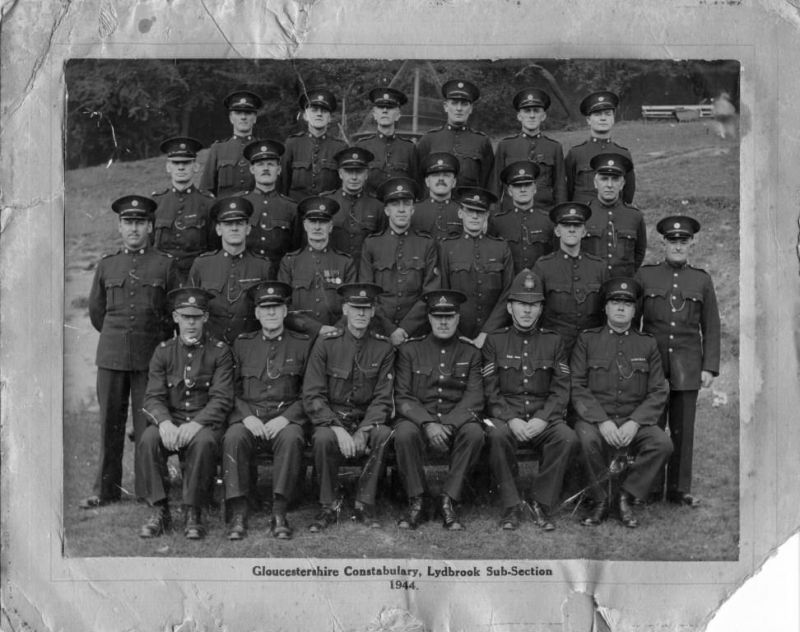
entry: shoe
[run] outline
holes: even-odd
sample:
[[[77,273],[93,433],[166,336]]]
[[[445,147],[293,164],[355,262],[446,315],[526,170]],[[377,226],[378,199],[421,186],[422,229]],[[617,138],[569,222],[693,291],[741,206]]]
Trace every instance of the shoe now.
[[[584,526],[596,526],[605,521],[608,516],[609,508],[607,499],[600,501],[596,501],[591,512],[581,523]]]
[[[187,539],[196,540],[203,539],[206,533],[205,528],[202,523],[201,512],[201,508],[194,506],[186,506],[186,522],[184,532],[184,534]]]
[[[555,526],[549,518],[543,506],[536,501],[531,501],[530,505],[533,515],[533,521],[535,525],[545,531],[551,531],[555,530]]]
[[[292,539],[293,531],[289,525],[285,515],[283,514],[273,514],[270,523],[270,531],[272,536],[280,540],[287,540]]]
[[[227,534],[227,539],[233,541],[241,540],[247,535],[246,520],[244,512],[238,511],[233,514]]]
[[[416,496],[409,499],[409,507],[407,513],[398,522],[399,529],[415,530],[421,524],[426,521],[426,515],[423,496]]]
[[[313,533],[317,533],[323,530],[337,521],[337,517],[335,511],[331,508],[323,508],[313,521],[309,526],[309,531]]]
[[[354,507],[354,511],[351,519],[356,522],[360,523],[375,529],[380,528],[380,523],[374,515],[374,506],[363,503],[360,501],[356,501]]]
[[[701,500],[698,498],[688,493],[676,492],[668,492],[667,499],[670,503],[684,505],[695,509],[701,505]]]
[[[464,526],[459,520],[453,505],[453,501],[447,494],[441,494],[441,511],[443,522],[443,527],[448,530],[453,531],[457,531],[464,530]]]
[[[501,518],[500,524],[501,530],[513,531],[518,529],[521,521],[520,514],[520,505],[514,505],[505,509]]]
[[[167,532],[171,529],[171,515],[168,505],[164,505],[156,506],[153,513],[146,523],[140,529],[139,536],[142,538],[150,538],[157,537]]]
[[[648,505],[656,504],[663,500],[663,492],[650,492],[647,498],[646,503]]]
[[[110,503],[115,502],[115,500],[109,499],[104,499],[95,495],[93,495],[88,497],[81,500],[78,504],[79,509],[87,510],[101,507]]]
[[[639,526],[638,520],[634,516],[630,501],[632,497],[626,491],[621,491],[619,495],[619,518],[623,525],[629,528],[635,528]]]

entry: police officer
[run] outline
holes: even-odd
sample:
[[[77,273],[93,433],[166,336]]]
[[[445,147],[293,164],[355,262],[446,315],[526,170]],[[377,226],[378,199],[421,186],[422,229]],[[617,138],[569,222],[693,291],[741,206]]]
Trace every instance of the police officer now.
[[[645,499],[653,483],[672,452],[672,443],[657,423],[667,399],[667,387],[656,341],[651,335],[636,331],[631,325],[641,293],[641,286],[632,278],[618,277],[608,280],[603,287],[607,321],[605,326],[587,330],[579,335],[571,359],[571,399],[578,417],[575,428],[581,447],[581,457],[591,482],[590,493],[595,502],[593,511],[582,523],[587,526],[597,525],[606,519],[609,509],[606,479],[616,470],[627,467],[627,473],[620,487],[618,505],[620,521],[628,528],[639,526],[631,508],[632,501]]]
[[[343,457],[349,459],[367,453],[372,454],[361,475],[356,496],[354,519],[375,528],[380,526],[374,508],[378,480],[383,467],[384,451],[390,435],[388,424],[393,413],[393,376],[394,350],[388,339],[369,330],[370,321],[374,315],[376,298],[383,289],[372,283],[353,283],[342,285],[338,291],[342,299],[346,327],[319,336],[311,351],[303,386],[303,406],[313,425],[312,446],[316,473],[319,481],[321,510],[309,527],[311,532],[319,532],[337,520],[335,507],[338,467]]]
[[[460,236],[462,232],[462,222],[458,214],[460,206],[452,197],[453,191],[456,185],[459,168],[458,159],[451,154],[444,152],[432,152],[423,160],[422,169],[424,176],[424,181],[429,197],[415,205],[415,212],[412,218],[412,229],[431,235],[438,243],[446,237]]]
[[[170,453],[179,453],[183,464],[182,495],[186,518],[184,535],[189,539],[201,539],[206,535],[200,508],[208,504],[219,455],[219,443],[223,434],[225,421],[233,405],[233,365],[230,349],[224,342],[213,339],[205,330],[211,294],[202,288],[186,287],[170,291],[174,321],[178,327],[178,336],[160,344],[156,349],[150,362],[144,405],[145,413],[151,422],[143,432],[137,444],[135,460],[137,482],[141,481],[144,499],[156,510],[142,527],[139,534],[144,539],[158,536],[170,529],[171,517],[168,500],[169,485],[166,462]]]
[[[480,417],[484,404],[483,387],[481,375],[481,354],[474,346],[457,335],[460,307],[466,300],[464,293],[454,290],[438,290],[424,294],[431,331],[426,337],[412,339],[399,347],[396,368],[396,392],[397,418],[394,428],[397,463],[409,501],[408,513],[398,523],[402,529],[414,529],[426,519],[423,501],[427,489],[424,467],[426,445],[439,452],[450,452],[449,474],[442,488],[439,503],[444,527],[449,530],[463,530],[463,525],[453,505],[460,501],[466,478],[478,462],[484,442],[484,434]]]
[[[382,332],[397,346],[411,337],[422,333],[426,326],[425,305],[421,299],[422,293],[440,288],[436,242],[427,235],[419,234],[410,227],[415,210],[414,203],[417,188],[414,180],[400,177],[387,179],[377,192],[384,204],[389,226],[382,232],[366,238],[360,262],[359,281],[373,282],[385,289],[379,297],[376,316]]]
[[[512,326],[489,335],[483,348],[483,379],[488,413],[492,419],[492,425],[487,431],[490,465],[503,509],[501,527],[505,530],[516,530],[520,521],[521,500],[514,478],[517,445],[528,443],[542,453],[539,468],[531,487],[531,506],[536,524],[547,531],[555,528],[548,514],[559,501],[563,482],[572,454],[577,451],[578,442],[574,432],[564,421],[570,391],[570,376],[560,337],[557,333],[536,327],[544,299],[540,280],[527,268],[515,276],[506,306],[513,322]]]
[[[478,87],[466,80],[454,79],[444,83],[441,90],[444,101],[443,107],[447,117],[447,123],[442,127],[428,132],[420,138],[416,146],[418,161],[422,165],[431,152],[446,152],[455,156],[459,162],[459,186],[468,186],[487,187],[492,173],[494,157],[490,140],[484,133],[473,130],[468,126],[468,120],[473,110],[473,104],[479,99],[480,93]]]
[[[283,155],[280,188],[281,192],[298,201],[310,196],[319,196],[323,192],[337,189],[340,183],[334,156],[341,150],[346,148],[346,143],[332,135],[329,129],[332,113],[336,111],[337,103],[334,94],[326,89],[314,89],[302,93],[299,100],[302,117],[307,126],[305,131],[301,131],[291,135],[285,143],[286,150]]]
[[[528,161],[510,163],[500,174],[501,181],[505,185],[507,196],[511,201],[510,207],[500,211],[489,218],[489,233],[501,238],[507,242],[511,250],[515,274],[526,268],[531,268],[541,256],[553,251],[553,235],[554,225],[546,210],[535,208],[534,197],[537,189],[535,181],[539,173],[539,168],[535,163]]]
[[[286,519],[287,507],[301,478],[305,430],[308,420],[303,410],[301,398],[303,376],[311,345],[311,337],[283,328],[292,287],[278,281],[264,281],[254,288],[255,315],[261,326],[260,331],[241,334],[233,344],[235,405],[228,419],[228,425],[223,439],[222,462],[225,497],[231,518],[227,539],[238,540],[245,536],[247,527],[248,497],[254,493],[257,476],[253,457],[256,453],[269,452],[273,454],[272,479],[272,514],[270,525],[272,535],[279,539],[290,539],[293,532]]]
[[[190,271],[189,278],[191,285],[209,290],[213,296],[209,304],[210,316],[207,329],[212,336],[231,344],[240,333],[258,330],[258,323],[255,318],[252,297],[247,291],[250,287],[270,277],[270,264],[268,260],[246,250],[246,238],[250,230],[249,219],[253,212],[252,204],[241,196],[218,199],[212,207],[212,216],[216,223],[216,230],[222,241],[222,249],[200,255],[195,261]]]
[[[214,142],[209,149],[200,182],[200,188],[211,192],[217,197],[229,196],[242,191],[250,190],[253,186],[253,177],[250,171],[248,162],[243,156],[243,150],[246,145],[254,140],[253,129],[257,119],[257,114],[263,103],[262,99],[255,93],[244,90],[236,90],[225,97],[224,104],[229,113],[229,119],[233,127],[233,136],[225,140]]]
[[[590,204],[591,216],[586,223],[586,235],[583,239],[583,250],[599,257],[605,262],[609,277],[618,276],[633,276],[643,262],[647,246],[647,234],[643,215],[640,210],[625,203],[620,196],[627,176],[631,170],[631,162],[623,154],[599,154],[591,159],[590,165],[595,170],[594,183],[597,192]]]
[[[506,137],[499,142],[495,154],[495,164],[491,189],[501,195],[502,184],[501,173],[509,164],[521,161],[531,161],[537,165],[536,188],[534,203],[537,208],[548,211],[555,205],[567,201],[566,175],[563,151],[561,144],[542,133],[542,125],[546,119],[551,102],[550,96],[544,91],[534,88],[528,88],[517,93],[512,102],[521,126],[520,133]],[[508,195],[504,195],[501,208],[510,208],[512,203]]]
[[[186,137],[174,137],[161,142],[160,149],[167,157],[166,170],[171,180],[171,187],[151,194],[156,203],[153,243],[157,249],[170,254],[175,258],[181,284],[185,283],[190,268],[196,256],[219,246],[219,239],[214,230],[210,215],[210,208],[214,201],[212,195],[195,187],[192,182],[197,167],[196,156],[202,145],[198,140]]]
[[[97,373],[97,391],[101,435],[98,474],[93,487],[93,494],[79,503],[85,510],[120,500],[125,429],[130,398],[135,440],[140,437],[147,423],[141,411],[147,379],[147,369],[151,354],[158,343],[171,335],[167,292],[179,284],[174,258],[149,247],[156,204],[151,198],[130,194],[114,201],[110,207],[118,216],[118,227],[123,247],[117,253],[104,256],[97,266],[89,296],[89,312],[91,323],[100,333],[96,355]],[[137,479],[136,494],[142,496],[142,489]]]
[[[595,196],[595,189],[593,185],[594,169],[590,164],[591,158],[601,153],[614,153],[624,155],[631,165],[625,180],[622,196],[623,201],[628,204],[632,203],[635,191],[635,174],[633,170],[633,161],[630,151],[612,140],[611,134],[615,121],[615,115],[619,102],[618,96],[612,92],[602,91],[592,93],[585,97],[580,105],[580,111],[585,117],[590,130],[590,139],[571,148],[567,153],[565,161],[568,200],[589,203]]]
[[[469,338],[480,348],[487,334],[503,326],[507,314],[504,306],[499,299],[508,290],[514,277],[512,256],[508,244],[500,238],[485,234],[489,205],[496,201],[496,197],[485,189],[465,187],[459,187],[456,191],[460,206],[458,213],[463,225],[462,236],[445,239],[440,245],[440,263],[443,287],[459,290],[469,297],[460,310],[460,331]]]
[[[250,228],[246,241],[247,248],[255,254],[269,259],[271,265],[270,278],[276,278],[281,258],[289,251],[295,249],[299,244],[300,236],[296,202],[287,196],[280,194],[276,187],[278,178],[281,172],[280,158],[284,151],[284,146],[276,141],[270,140],[258,140],[244,147],[244,158],[250,162],[250,172],[254,175],[255,187],[242,195],[254,208],[249,220]]]
[[[369,174],[365,188],[368,193],[376,194],[378,188],[383,181],[391,177],[403,177],[416,178],[418,172],[414,143],[400,136],[395,129],[401,115],[401,108],[407,101],[407,96],[399,90],[387,87],[380,87],[369,91],[369,99],[372,104],[372,115],[376,125],[376,131],[358,140],[355,144],[374,154],[369,166]]]
[[[286,255],[281,262],[278,279],[292,287],[292,299],[290,312],[287,318],[287,327],[314,336],[335,332],[335,325],[342,315],[341,297],[338,293],[339,286],[356,281],[356,265],[351,257],[332,248],[329,243],[332,227],[332,218],[339,210],[338,202],[326,197],[309,197],[299,203],[298,212],[303,222],[307,245]]]
[[[669,384],[669,402],[659,421],[661,428],[669,426],[671,438],[675,449],[667,466],[667,499],[671,502],[696,507],[701,501],[691,493],[694,422],[699,388],[709,388],[719,371],[720,351],[720,319],[713,282],[707,271],[688,265],[688,257],[694,244],[694,236],[700,229],[700,224],[694,218],[686,216],[668,216],[657,223],[657,231],[663,236],[665,257],[662,263],[641,267],[637,277],[644,290],[642,330],[655,337]],[[657,496],[661,496],[661,488],[657,487]]]

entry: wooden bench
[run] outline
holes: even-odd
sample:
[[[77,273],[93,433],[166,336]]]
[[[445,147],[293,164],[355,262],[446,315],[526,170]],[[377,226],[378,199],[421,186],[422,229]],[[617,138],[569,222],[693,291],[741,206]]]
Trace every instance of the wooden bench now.
[[[646,121],[652,119],[659,119],[663,120],[668,119],[680,122],[685,122],[699,119],[700,118],[709,118],[713,116],[713,106],[709,104],[707,105],[641,105],[642,118]]]

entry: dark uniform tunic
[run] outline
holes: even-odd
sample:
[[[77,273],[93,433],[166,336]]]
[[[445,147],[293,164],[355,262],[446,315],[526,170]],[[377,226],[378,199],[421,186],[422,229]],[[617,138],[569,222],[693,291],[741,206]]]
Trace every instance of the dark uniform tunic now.
[[[603,282],[608,278],[606,266],[599,258],[587,253],[579,253],[575,258],[560,249],[540,258],[533,267],[533,271],[542,282],[542,292],[545,297],[544,307],[540,322],[541,327],[555,331],[561,334],[565,357],[569,358],[578,335],[582,330],[601,326],[604,321],[604,306],[600,289]]]
[[[271,279],[277,278],[280,261],[285,254],[299,246],[301,229],[297,214],[297,204],[290,198],[279,193],[275,190],[266,193],[256,188],[242,195],[253,205],[253,212],[249,220],[251,228],[246,244],[250,251],[269,260],[271,265]]]
[[[445,152],[453,155],[459,160],[458,186],[474,186],[486,188],[489,184],[493,168],[494,156],[490,140],[484,133],[473,130],[468,127],[457,128],[448,124],[440,128],[429,131],[416,143],[417,164],[422,165],[425,159],[430,153],[439,152]],[[419,180],[424,188],[425,175],[420,173]]]
[[[607,495],[602,480],[607,472],[612,449],[603,439],[598,427],[603,421],[610,420],[620,427],[630,419],[641,425],[632,442],[620,451],[636,457],[622,486],[625,491],[640,499],[646,498],[652,484],[672,451],[672,443],[657,423],[667,399],[668,390],[656,342],[652,336],[629,329],[623,333],[616,333],[608,327],[599,327],[582,332],[578,337],[571,359],[572,389],[571,400],[578,417],[575,427],[580,442],[585,469],[593,485],[592,492],[595,499],[602,500]]]
[[[341,298],[336,291],[342,284],[356,282],[356,268],[352,257],[328,247],[319,251],[308,246],[287,254],[281,261],[278,280],[292,286],[291,310],[285,322],[291,329],[316,336],[323,325],[335,325],[342,315]]]
[[[609,139],[601,139],[593,137],[583,143],[572,147],[568,152],[565,159],[565,164],[567,184],[567,201],[572,201],[588,203],[598,195],[594,186],[594,177],[595,173],[589,164],[592,158],[601,153],[616,153],[626,157],[633,162],[630,151],[626,148]],[[621,197],[628,204],[632,203],[635,191],[635,172],[632,168],[625,176],[625,182]]]
[[[441,284],[438,268],[436,244],[431,237],[418,234],[411,230],[399,234],[388,228],[381,233],[369,237],[365,240],[360,264],[359,281],[375,283],[383,288],[384,292],[379,296],[375,317],[384,335],[390,335],[398,326],[412,337],[427,325],[426,306],[420,298],[423,293],[438,289]]]
[[[389,136],[376,132],[358,140],[354,145],[368,150],[374,155],[374,159],[370,162],[368,179],[366,185],[367,192],[373,195],[383,181],[391,177],[397,177],[401,176],[416,179],[418,170],[414,143],[396,134]]]
[[[643,213],[638,209],[628,205],[619,200],[611,205],[604,204],[595,197],[590,206],[592,214],[586,224],[586,235],[583,239],[581,249],[600,258],[605,262],[609,278],[617,276],[633,276],[643,262],[647,246],[647,236]]]
[[[443,288],[459,290],[467,295],[467,301],[461,306],[459,330],[470,339],[474,338],[481,332],[490,332],[503,327],[507,313],[505,305],[500,303],[499,298],[509,289],[514,277],[512,256],[508,245],[501,239],[485,235],[473,237],[464,232],[460,237],[447,239],[440,243],[440,266]]]
[[[243,156],[243,150],[245,146],[254,140],[253,136],[242,137],[234,136],[226,140],[214,142],[209,149],[200,181],[199,188],[211,192],[218,198],[234,195],[238,192],[252,189],[254,185],[254,178],[249,169],[250,163]]]
[[[337,163],[334,157],[339,151],[347,147],[345,142],[326,134],[316,138],[307,131],[292,134],[285,143],[285,151],[281,159],[282,170],[279,182],[281,192],[298,201],[310,196],[319,196],[322,192],[339,188],[340,182]]]
[[[216,234],[209,210],[215,198],[191,185],[182,191],[174,187],[153,193],[152,197],[157,203],[154,222],[154,244],[157,249],[170,254],[175,258],[181,282],[185,283],[193,261],[199,254],[219,247],[219,238]]]
[[[261,281],[270,279],[270,265],[269,261],[246,250],[235,256],[223,250],[201,254],[195,261],[189,273],[190,282],[196,287],[201,287],[215,294],[209,303],[209,319],[207,326],[209,333],[214,337],[231,344],[240,334],[257,330],[260,326],[255,317],[253,300],[247,289]]]
[[[546,428],[529,442],[536,449],[541,451],[541,461],[531,489],[532,498],[543,505],[553,508],[559,499],[564,475],[567,470],[572,453],[577,449],[577,437],[564,421],[570,391],[570,376],[560,337],[557,333],[535,328],[529,331],[521,331],[512,326],[488,336],[482,349],[484,389],[488,412],[495,426],[487,431],[490,450],[490,464],[503,507],[517,506],[521,500],[514,481],[517,441],[507,425],[514,417],[526,422],[535,417],[547,422]]]
[[[335,249],[351,256],[357,263],[360,259],[362,246],[365,238],[369,235],[379,232],[386,226],[387,222],[383,203],[371,195],[363,192],[353,195],[340,190],[327,192],[322,195],[336,201],[339,205],[339,210],[332,218],[333,228],[330,238],[330,245]]]
[[[186,345],[178,336],[162,343],[156,349],[150,364],[144,407],[150,422],[138,443],[135,456],[137,487],[141,487],[143,497],[151,504],[165,500],[168,496],[167,452],[162,443],[158,428],[159,423],[170,420],[177,426],[194,421],[202,426],[189,443],[180,450],[183,464],[183,504],[199,508],[208,502],[219,455],[219,442],[223,435],[225,421],[233,405],[233,363],[229,346],[204,334],[200,341],[192,346]]]
[[[428,234],[438,242],[450,237],[459,237],[463,232],[463,224],[458,215],[460,204],[451,199],[441,202],[430,198],[415,204],[415,210],[411,220],[411,228],[419,232]]]
[[[147,423],[142,411],[149,362],[154,349],[160,342],[172,335],[172,322],[166,293],[178,286],[179,281],[174,258],[150,247],[138,250],[123,249],[114,254],[103,257],[97,266],[89,297],[89,315],[92,324],[100,333],[96,355],[97,375],[97,394],[100,411],[101,436],[98,474],[93,491],[102,501],[118,500],[121,496],[122,466],[126,422],[130,397],[135,439],[140,437]]]
[[[512,256],[515,275],[525,268],[531,269],[537,260],[542,256],[553,251],[554,241],[554,225],[545,211],[534,208],[524,211],[513,207],[491,216],[489,222],[489,233],[506,241],[510,248]]]
[[[395,424],[395,448],[398,466],[409,497],[420,496],[426,489],[424,462],[426,440],[423,425],[433,422],[452,427],[453,431],[450,437],[450,467],[442,492],[457,502],[461,497],[464,481],[479,459],[484,440],[484,435],[481,420],[484,404],[480,350],[456,336],[442,341],[431,334],[425,337],[410,340],[399,347],[396,368],[396,390],[397,420]]]
[[[706,371],[718,376],[720,357],[720,320],[715,291],[711,277],[703,270],[688,265],[674,266],[666,262],[641,267],[637,277],[643,288],[643,314],[642,329],[656,338],[664,369],[670,388],[670,402],[659,423],[663,429],[668,421],[675,450],[668,465],[667,492],[689,493],[691,489],[694,422],[697,396],[701,383],[701,372]]]
[[[270,451],[274,454],[272,470],[272,494],[291,498],[300,478],[305,437],[304,431],[308,421],[301,402],[303,376],[311,345],[311,339],[307,335],[285,330],[278,337],[269,339],[260,331],[241,334],[233,344],[235,406],[228,419],[228,426],[223,441],[223,456],[222,460],[226,499],[247,496],[255,490],[252,456],[256,451]],[[256,438],[242,423],[243,418],[253,416],[265,423],[279,416],[285,417],[290,423],[280,431],[274,439],[267,441]]]
[[[557,204],[569,201],[567,194],[567,182],[563,150],[560,143],[540,133],[532,136],[520,131],[518,134],[504,138],[499,143],[495,153],[495,164],[491,190],[503,199],[502,209],[513,206],[510,196],[504,194],[500,173],[509,164],[519,161],[530,161],[536,163],[540,170],[535,182],[536,192],[534,199],[534,206],[547,212]]]
[[[336,500],[337,472],[342,457],[332,426],[341,426],[351,434],[360,429],[369,429],[367,447],[378,454],[379,463],[363,476],[355,499],[369,505],[374,503],[384,449],[390,434],[388,424],[393,414],[394,351],[390,342],[383,336],[370,332],[361,338],[355,338],[346,328],[319,337],[313,347],[307,365],[302,395],[304,409],[313,426],[312,449],[320,485],[320,503],[328,506]]]

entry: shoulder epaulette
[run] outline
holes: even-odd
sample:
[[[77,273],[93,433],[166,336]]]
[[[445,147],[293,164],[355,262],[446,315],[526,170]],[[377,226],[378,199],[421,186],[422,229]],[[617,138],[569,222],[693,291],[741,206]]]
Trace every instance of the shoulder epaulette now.
[[[541,138],[546,139],[553,142],[558,143],[559,141],[542,133],[541,136]]]
[[[331,252],[341,255],[349,259],[353,259],[351,255],[345,252],[332,247],[330,247]]]
[[[574,149],[586,145],[590,142],[590,139],[577,144],[572,146],[570,149]]]
[[[299,131],[298,131],[289,135],[290,139],[292,137],[299,137],[304,136],[307,132],[307,130],[301,130]]]
[[[109,252],[102,255],[101,254],[101,259],[103,259],[111,257],[119,254],[123,251],[120,249],[114,252]]]
[[[256,330],[251,332],[246,332],[240,333],[237,337],[237,339],[251,339],[255,337],[259,332],[260,331]]]
[[[163,341],[158,345],[162,348],[167,346],[167,341]]]
[[[169,192],[170,190],[170,186],[162,190],[154,191],[151,194],[151,196],[158,196],[163,195]]]
[[[543,334],[557,335],[560,336],[560,334],[556,331],[552,329],[544,328],[543,327],[538,330]]]
[[[174,259],[175,258],[173,254],[168,252],[163,251],[157,248],[152,248],[151,250],[155,253],[168,258],[170,259]]]
[[[490,334],[488,335],[491,336],[497,334],[507,333],[511,330],[511,326],[506,326],[498,329],[494,331]]]
[[[297,339],[304,340],[309,340],[311,337],[307,334],[288,329],[284,329],[285,333]]]
[[[448,241],[461,239],[463,236],[463,231],[462,233],[458,235],[454,235],[446,236],[441,240],[444,241]]]
[[[599,262],[604,263],[603,259],[600,257],[592,253],[581,251],[581,255],[587,258],[588,259],[599,261]]]
[[[446,126],[444,125],[441,126],[436,128],[432,128],[426,131],[428,132],[425,133],[430,133],[444,130]]]
[[[304,249],[303,247],[302,247],[295,250],[287,252],[285,256],[296,256],[301,253]]]
[[[487,137],[489,135],[479,130],[474,130],[476,129],[469,128],[468,132],[469,131],[473,132],[473,133]]]
[[[627,151],[631,151],[628,148],[614,141],[611,142],[619,148]]]
[[[326,332],[323,336],[324,339],[329,339],[341,337],[344,333],[344,329],[338,328],[334,330]]]
[[[215,346],[218,348],[224,348],[227,346],[225,342],[219,340],[215,342]]]
[[[462,335],[459,335],[458,338],[460,341],[468,344],[474,347],[475,345],[472,339]]]
[[[363,142],[365,140],[374,139],[372,138],[377,138],[377,132],[373,132],[364,136],[362,136],[356,144],[356,146],[359,146],[359,143]]]
[[[493,219],[494,218],[508,214],[513,210],[513,206],[512,208],[499,209],[499,211],[492,214]]]
[[[230,139],[226,138],[224,139],[217,139],[212,142],[212,146],[216,144],[220,144],[225,142]]]
[[[593,333],[602,332],[607,327],[603,326],[599,326],[599,327],[590,328],[581,330],[581,333]]]
[[[333,195],[334,195],[340,191],[340,189],[332,189],[334,190],[330,190],[322,192],[319,195],[323,197],[329,197]]]
[[[522,134],[521,132],[508,136],[507,136],[500,140],[512,140],[521,136]]]
[[[555,250],[551,252],[541,256],[537,259],[537,263],[539,261],[548,261],[553,259],[562,251],[558,250]],[[587,253],[580,253],[583,254],[589,254]]]
[[[212,250],[201,253],[196,257],[198,258],[205,257],[209,257],[217,254],[221,251],[218,249],[214,250]]]
[[[428,336],[424,335],[419,335],[421,336],[416,336],[407,338],[405,342],[405,343],[414,342],[418,342],[423,340]]]
[[[692,269],[703,273],[709,276],[710,276],[706,269],[700,268],[693,265],[687,263],[687,267],[691,268]]]
[[[434,237],[429,233],[420,229],[410,228],[409,231],[410,234],[423,238],[427,240],[434,240]]]
[[[203,196],[215,199],[215,195],[210,191],[204,189],[196,188],[196,191]]]
[[[500,242],[506,243],[506,241],[504,238],[490,234],[491,233],[487,233],[483,236],[486,238],[497,241],[502,241]]]
[[[372,336],[372,337],[378,340],[385,341],[389,341],[388,337],[384,335],[374,331],[369,331]]]

